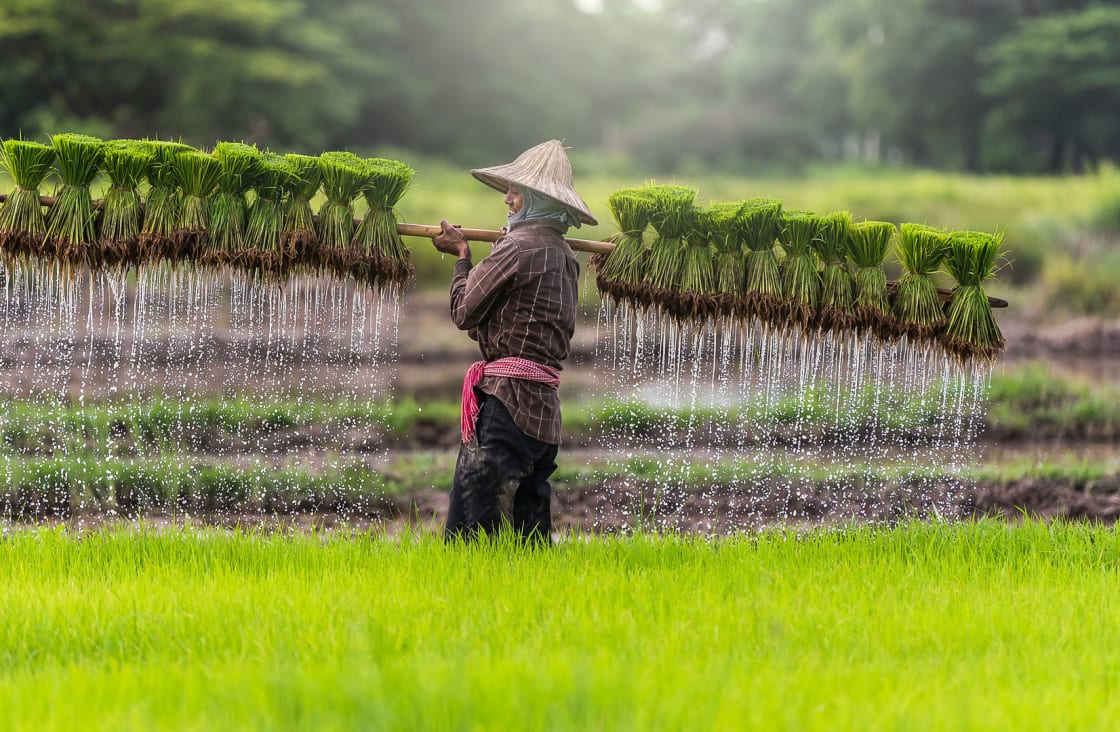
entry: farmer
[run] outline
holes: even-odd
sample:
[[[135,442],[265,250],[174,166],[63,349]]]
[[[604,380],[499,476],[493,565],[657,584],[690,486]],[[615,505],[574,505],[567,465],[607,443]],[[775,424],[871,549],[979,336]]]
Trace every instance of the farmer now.
[[[473,537],[481,530],[491,533],[507,523],[525,539],[551,543],[550,483],[561,438],[561,414],[557,391],[562,363],[568,356],[576,319],[579,264],[563,236],[570,227],[598,223],[573,187],[571,166],[561,142],[554,140],[532,147],[510,164],[470,171],[478,180],[504,193],[508,211],[508,230],[494,244],[490,254],[475,267],[466,237],[444,219],[433,244],[441,252],[457,255],[450,291],[451,320],[479,344],[482,360],[470,366],[463,384],[462,439],[452,487],[445,538]]]

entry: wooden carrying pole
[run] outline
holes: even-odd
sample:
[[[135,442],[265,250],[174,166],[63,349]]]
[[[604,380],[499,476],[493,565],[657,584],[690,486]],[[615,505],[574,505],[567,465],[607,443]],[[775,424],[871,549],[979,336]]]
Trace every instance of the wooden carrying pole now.
[[[609,254],[616,244],[610,242],[567,238],[567,242],[573,251],[585,252],[595,254]],[[396,227],[402,236],[408,236],[434,239],[442,230],[440,226],[400,223]],[[497,241],[504,234],[500,231],[481,229],[459,228],[469,241],[492,243]],[[1008,301],[999,298],[989,297],[989,302],[992,308],[1008,308]],[[40,196],[41,205],[49,207],[54,204],[56,198],[49,196]],[[941,299],[946,302],[951,296],[951,291],[941,288],[937,291]],[[104,201],[97,200],[93,202],[95,208],[101,208]],[[4,194],[0,194],[0,204],[8,197]],[[355,226],[360,222],[355,219]]]

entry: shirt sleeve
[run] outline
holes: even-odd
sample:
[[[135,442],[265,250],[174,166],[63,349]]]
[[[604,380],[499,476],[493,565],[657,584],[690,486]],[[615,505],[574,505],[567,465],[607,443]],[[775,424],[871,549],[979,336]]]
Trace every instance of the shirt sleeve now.
[[[490,254],[475,266],[467,259],[457,260],[451,284],[450,301],[452,322],[461,330],[470,330],[486,319],[494,305],[515,276],[517,261],[517,245],[503,238],[496,242]]]

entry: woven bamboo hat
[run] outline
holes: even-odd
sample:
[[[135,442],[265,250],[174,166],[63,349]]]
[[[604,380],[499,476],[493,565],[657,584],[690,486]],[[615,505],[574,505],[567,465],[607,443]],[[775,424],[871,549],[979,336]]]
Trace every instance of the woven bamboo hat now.
[[[586,204],[575,191],[571,165],[560,140],[551,140],[526,150],[511,163],[499,166],[470,170],[473,176],[490,187],[504,193],[512,186],[527,188],[561,203],[574,210],[582,222],[594,226],[598,223]]]

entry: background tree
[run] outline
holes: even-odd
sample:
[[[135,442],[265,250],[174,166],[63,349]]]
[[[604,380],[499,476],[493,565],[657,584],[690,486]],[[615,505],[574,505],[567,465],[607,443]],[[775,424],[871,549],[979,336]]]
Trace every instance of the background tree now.
[[[396,0],[7,0],[0,9],[0,137],[74,130],[109,136],[179,136],[200,145],[222,138],[309,152],[330,148],[372,150],[392,146],[467,162],[508,156],[546,137],[557,136],[583,151],[618,153],[649,171],[674,170],[693,164],[732,170],[833,161],[886,162],[971,170],[1058,171],[1119,157],[1118,0],[559,0],[542,4],[513,0],[458,0],[452,4]]]

